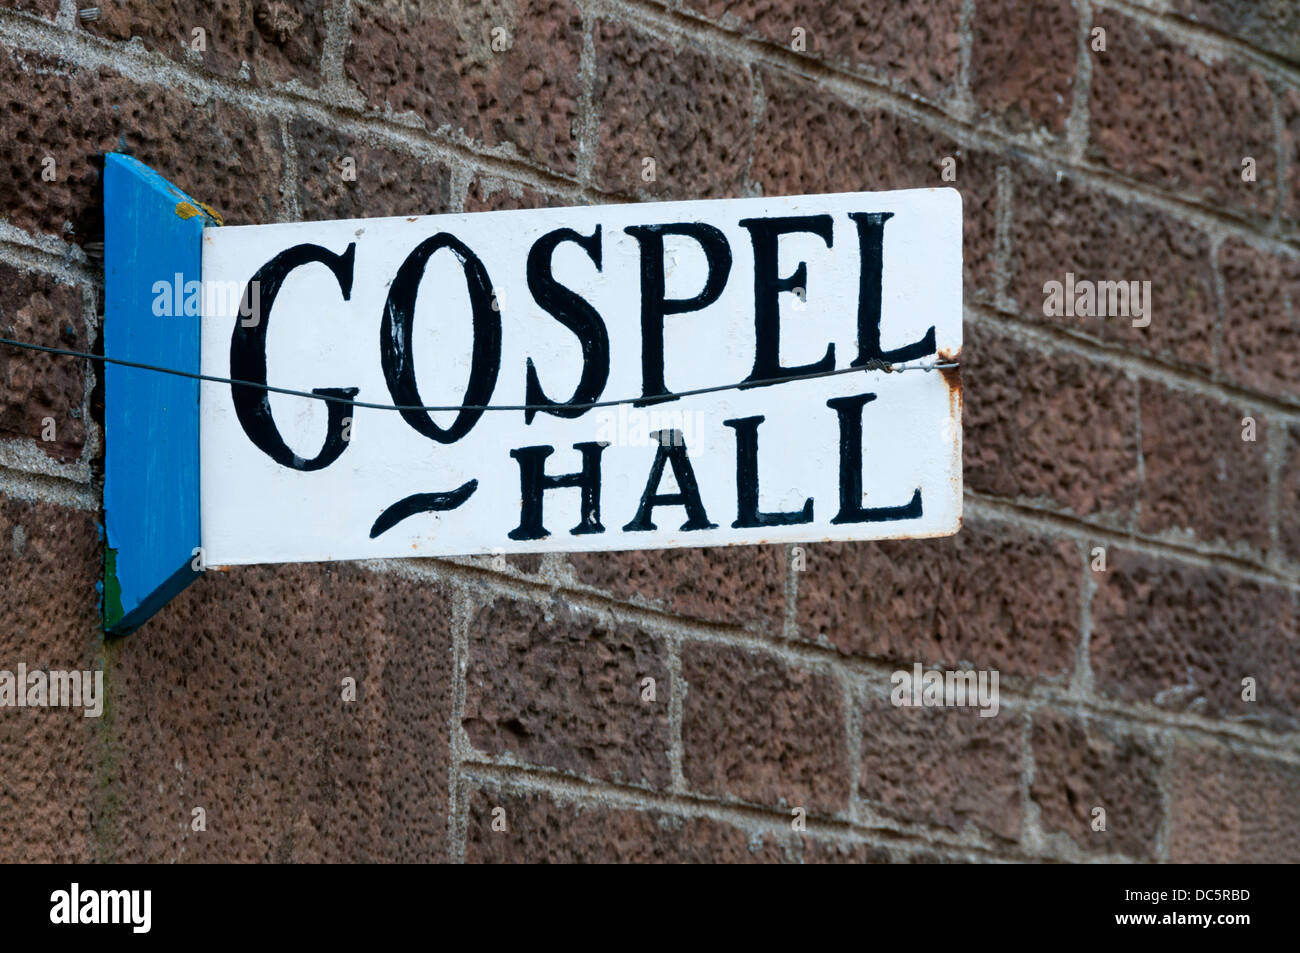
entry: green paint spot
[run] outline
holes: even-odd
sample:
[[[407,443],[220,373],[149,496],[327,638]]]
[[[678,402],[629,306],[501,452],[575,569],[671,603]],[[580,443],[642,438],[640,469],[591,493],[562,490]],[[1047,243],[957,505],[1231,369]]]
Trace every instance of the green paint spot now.
[[[117,550],[106,547],[104,585],[104,628],[109,629],[118,623],[124,615],[121,599],[121,587],[116,574],[116,568]]]

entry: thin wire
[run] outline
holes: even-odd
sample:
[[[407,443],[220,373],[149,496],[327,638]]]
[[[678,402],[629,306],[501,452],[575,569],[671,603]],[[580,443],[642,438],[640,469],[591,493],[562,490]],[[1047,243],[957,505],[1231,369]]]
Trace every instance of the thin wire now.
[[[957,362],[903,365],[896,366],[875,360],[862,366],[706,387],[674,392],[663,398],[623,398],[572,404],[460,405],[439,406],[395,405],[351,400],[347,398],[198,373],[74,350],[51,347],[0,337],[0,344],[50,354],[75,357],[203,381],[251,388],[282,394],[350,405],[356,408],[405,411],[441,412],[476,411],[548,411],[560,406],[573,409],[589,409],[637,403],[655,404],[674,398],[694,396],[742,388],[782,384],[874,370],[895,373],[911,370],[940,370],[959,367]]]

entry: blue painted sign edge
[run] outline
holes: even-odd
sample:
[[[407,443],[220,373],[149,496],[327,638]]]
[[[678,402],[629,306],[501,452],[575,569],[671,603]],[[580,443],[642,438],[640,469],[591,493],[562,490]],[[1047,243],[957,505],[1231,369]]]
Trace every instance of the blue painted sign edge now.
[[[191,567],[200,541],[199,480],[199,387],[198,380],[105,363],[105,451],[104,522],[106,542],[102,606],[104,632],[120,636],[135,630],[200,574]],[[105,311],[103,341],[105,357],[165,366],[195,373],[200,371],[200,295],[187,293],[200,287],[203,226],[215,223],[202,205],[131,156],[111,153],[105,156],[104,185],[105,243]]]

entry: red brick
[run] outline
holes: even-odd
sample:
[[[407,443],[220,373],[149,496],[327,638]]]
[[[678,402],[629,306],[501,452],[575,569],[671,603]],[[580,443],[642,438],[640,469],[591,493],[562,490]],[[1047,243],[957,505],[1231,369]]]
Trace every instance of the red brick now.
[[[0,438],[29,440],[54,459],[66,462],[79,458],[86,435],[85,361],[0,346]],[[81,289],[56,278],[0,262],[0,335],[45,346],[79,350],[88,350]],[[45,418],[53,419],[54,440],[45,440]]]
[[[885,864],[909,861],[912,855],[900,850],[897,857],[887,848],[872,844],[822,840],[804,838],[802,844],[802,862],[822,864]]]
[[[374,732],[379,742],[371,747],[371,767],[377,788],[377,800],[367,811],[379,828],[374,853],[385,862],[420,863],[446,860],[449,777],[449,731],[453,669],[448,628],[451,594],[441,587],[396,581],[385,577],[339,567],[336,574],[345,580],[345,591],[333,597],[351,613],[363,608],[355,617],[364,621],[368,630],[367,672],[373,668],[383,680],[377,696],[382,698],[383,713]],[[323,836],[328,840],[334,833],[334,827],[326,821]],[[374,603],[374,617],[363,614]],[[296,637],[308,627],[293,630]]]
[[[1300,427],[1293,427],[1287,430],[1288,441],[1282,457],[1279,496],[1279,541],[1282,552],[1293,562],[1300,563]]]
[[[516,4],[489,7],[438,0],[424,4],[403,6],[404,12],[372,4],[353,5],[350,43],[345,58],[345,71],[373,110],[416,113],[432,130],[445,128],[489,147],[503,147],[566,174],[576,171],[578,107],[581,92],[578,78],[582,46],[582,21],[579,9],[567,0],[522,0]],[[493,50],[493,30],[504,29],[509,49]]]
[[[448,729],[451,701],[450,596],[442,589],[341,565],[312,564],[209,572],[117,647],[112,675],[118,769],[120,860],[135,862],[431,861],[445,858],[448,803]],[[206,808],[207,831],[190,830],[191,810],[197,805]],[[356,679],[357,700],[342,701],[342,678]]]
[[[469,863],[811,863],[881,864],[912,861],[915,855],[865,843],[824,839],[805,834],[749,831],[713,818],[681,816],[658,810],[645,810],[559,800],[541,791],[506,791],[489,784],[477,787],[469,794],[466,859]],[[492,830],[494,808],[503,808],[506,831]]]
[[[1300,664],[1295,596],[1283,587],[1267,585],[1223,571],[1149,556],[1112,547],[1106,553],[1107,570],[1093,575],[1097,587],[1092,604],[1091,664],[1096,688],[1110,697],[1177,710],[1185,709],[1211,717],[1263,721],[1294,729],[1300,710]],[[1257,701],[1243,701],[1242,678],[1256,679]]]
[[[1281,145],[1287,157],[1286,172],[1283,185],[1284,191],[1282,203],[1283,228],[1292,238],[1300,233],[1300,90],[1289,89],[1278,95],[1282,117]]]
[[[569,202],[515,182],[503,181],[490,176],[476,175],[470,183],[465,199],[465,211],[470,212],[525,209],[564,206]]]
[[[307,120],[298,119],[291,122],[290,131],[298,155],[299,199],[303,220],[309,220],[435,214],[450,212],[450,170],[444,163],[420,159],[381,147],[373,146]],[[353,164],[350,170],[343,162],[350,158]]]
[[[1048,177],[1030,174],[1015,178],[1010,252],[1011,292],[1023,315],[1044,324],[1207,371],[1212,369],[1217,308],[1212,275],[1210,239],[1205,233],[1151,208],[1096,191],[1070,177]],[[1044,314],[1047,281],[1066,282],[1066,273],[1073,273],[1076,281],[1150,281],[1149,326],[1134,328],[1132,318],[1049,317]]]
[[[1224,311],[1221,365],[1222,372],[1236,382],[1252,389],[1300,397],[1300,260],[1280,257],[1261,251],[1234,239],[1228,239],[1220,248],[1220,263],[1224,285]]]
[[[489,786],[475,789],[469,798],[465,860],[471,863],[747,863],[795,862],[798,858],[796,835],[758,834],[706,817],[684,817],[659,811],[560,801],[543,792],[508,792]],[[506,831],[492,830],[495,808],[503,808]]]
[[[967,326],[963,347],[963,457],[966,486],[997,496],[1045,501],[1083,516],[1100,516],[1125,524],[1131,516],[1138,488],[1137,385],[1124,373],[1072,355],[1046,353],[1030,348],[1011,336],[978,324]]]
[[[59,12],[60,0],[0,0],[0,8],[11,9],[36,14],[50,20],[54,20]]]
[[[1113,10],[1098,9],[1093,23],[1106,31],[1106,52],[1092,52],[1091,129],[1088,157],[1116,171],[1174,191],[1214,207],[1225,207],[1267,218],[1276,201],[1272,93],[1260,72],[1225,59],[1210,64],[1172,40]],[[1249,156],[1257,160],[1258,181],[1247,183],[1241,180],[1242,158]]]
[[[101,554],[94,514],[47,505],[0,498],[0,577],[3,581],[4,648],[0,655],[0,669],[15,673],[20,662],[30,670],[100,671],[98,596],[95,587],[101,568]],[[95,773],[104,722],[75,708],[4,708],[0,708],[0,863],[84,863],[95,859],[94,829],[97,817]]]
[[[767,40],[788,50],[793,49],[795,27],[804,29],[804,54],[890,83],[933,99],[953,88],[956,82],[960,51],[961,1],[955,0],[866,0],[849,5],[833,0],[687,0],[685,5],[729,29]]]
[[[1300,60],[1300,11],[1291,0],[1173,0],[1172,8],[1176,13],[1236,37],[1244,42],[1292,61]]]
[[[1230,864],[1255,863],[1294,864],[1300,861],[1300,800],[1295,796],[1300,787],[1300,766],[1214,747],[1203,748],[1180,747],[1176,752],[1171,773],[1169,859],[1177,863],[1207,863]]]
[[[896,707],[887,699],[871,699],[862,712],[862,746],[859,797],[864,805],[910,822],[946,827],[959,832],[969,824],[1008,840],[1019,840],[1021,821],[1022,720],[1004,709],[993,717],[982,717],[977,709]]]
[[[971,150],[939,134],[880,110],[858,111],[820,87],[765,70],[759,74],[767,102],[755,134],[750,181],[766,195],[791,195],[855,191],[876,191],[953,186],[961,190],[963,201],[964,257],[967,288],[987,295],[993,289],[997,191],[996,159],[990,154]],[[942,180],[944,158],[957,159],[955,183]]]
[[[582,614],[556,600],[548,605],[500,599],[477,610],[470,622],[463,726],[474,747],[491,756],[538,764],[575,774],[613,782],[667,788],[671,782],[669,706],[671,686],[663,642],[636,627]],[[642,701],[642,678],[655,680],[655,701]]]
[[[682,718],[683,769],[688,785],[695,791],[782,808],[803,807],[809,814],[843,813],[848,805],[849,779],[842,694],[832,675],[792,668],[775,655],[695,642],[683,648],[681,666],[685,697]]]
[[[719,59],[716,51],[684,42],[679,48],[616,23],[600,20],[593,31],[596,57],[595,98],[601,116],[594,178],[597,185],[607,191],[659,198],[737,197],[743,181],[751,137],[752,92],[748,68]],[[655,159],[655,180],[644,180],[644,158]]]
[[[774,545],[743,546],[568,554],[576,583],[596,589],[616,599],[686,617],[741,626],[767,632],[780,631],[785,619],[785,547]]]
[[[1188,532],[1201,541],[1219,540],[1263,549],[1269,546],[1267,452],[1270,431],[1265,418],[1249,409],[1222,404],[1197,394],[1174,390],[1148,380],[1140,384],[1142,450],[1144,467],[1140,497],[1139,529],[1150,532],[1170,531]],[[1244,441],[1242,420],[1248,415],[1256,420],[1256,441]]]
[[[1064,833],[1083,851],[1117,853],[1146,860],[1154,859],[1163,812],[1159,780],[1163,761],[1150,743],[1109,724],[1045,709],[1033,714],[1032,741],[1034,776],[1029,795],[1039,809],[1040,826],[1047,834]],[[1093,831],[1093,809],[1104,808],[1106,831]]]
[[[984,111],[995,113],[1012,124],[1023,127],[1039,126],[1060,134],[1071,111],[1078,45],[1078,14],[1071,0],[1057,0],[1028,4],[1014,0],[978,0],[972,25],[971,92],[976,102]]]
[[[102,238],[101,152],[128,152],[198,199],[216,208],[230,225],[275,221],[280,189],[280,139],[274,123],[253,118],[222,102],[195,103],[168,88],[146,85],[104,69],[82,69],[39,54],[0,48],[0,193],[13,197],[5,212],[10,224],[30,231],[47,233],[80,242]],[[44,158],[54,158],[56,181],[42,179]]]
[[[1080,611],[1081,557],[1075,545],[1030,534],[1007,524],[968,521],[956,536],[942,539],[808,545],[805,570],[797,576],[799,627],[802,637],[828,643],[847,655],[864,656],[908,668],[917,661],[929,666],[996,669],[1006,676],[1061,678],[1072,669]]]
[[[77,20],[78,29],[112,40],[140,39],[147,48],[183,64],[195,65],[222,76],[235,77],[247,68],[252,79],[263,86],[295,79],[313,87],[320,83],[319,67],[324,41],[328,0],[219,0],[215,3],[198,0],[139,1],[107,0],[98,4],[99,16],[94,20]],[[195,49],[194,29],[204,29],[204,51]]]

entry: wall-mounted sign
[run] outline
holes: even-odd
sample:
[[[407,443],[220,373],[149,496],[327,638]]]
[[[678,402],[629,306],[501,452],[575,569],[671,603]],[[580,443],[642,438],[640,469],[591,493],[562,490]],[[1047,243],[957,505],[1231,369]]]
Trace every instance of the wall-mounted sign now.
[[[467,554],[626,549],[947,535],[960,525],[961,208],[958,192],[944,189],[515,211],[201,229],[201,288],[179,288],[182,276],[157,275],[150,306],[155,322],[200,323],[201,373],[269,387],[203,381],[197,388],[199,546],[206,565]]]

